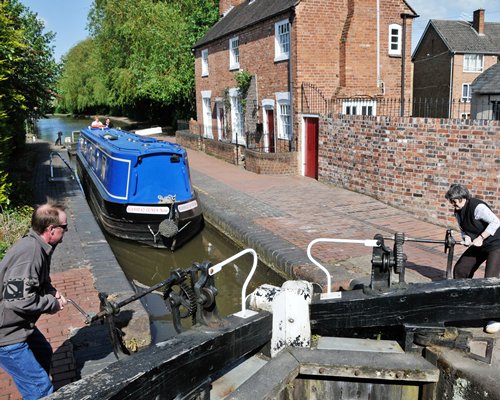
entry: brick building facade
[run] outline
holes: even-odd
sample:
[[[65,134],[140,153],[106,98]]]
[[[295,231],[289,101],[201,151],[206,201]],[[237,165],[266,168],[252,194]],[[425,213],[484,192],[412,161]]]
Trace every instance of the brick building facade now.
[[[312,85],[323,98],[344,99],[342,113],[376,115],[376,101],[381,98],[411,96],[411,68],[410,56],[412,19],[417,15],[404,0],[391,0],[380,2],[373,0],[301,0],[220,0],[221,18],[205,36],[194,45],[197,121],[203,140],[224,141],[242,148],[240,154],[251,148],[254,159],[246,165],[258,171],[271,171],[272,156],[261,157],[265,167],[255,160],[259,153],[293,152],[296,159],[294,170],[288,169],[286,173],[296,173],[318,178],[318,111],[306,106],[301,88],[303,84]],[[241,97],[240,87],[236,81],[242,70],[253,77],[245,99]],[[282,171],[283,158],[276,156],[278,170]]]

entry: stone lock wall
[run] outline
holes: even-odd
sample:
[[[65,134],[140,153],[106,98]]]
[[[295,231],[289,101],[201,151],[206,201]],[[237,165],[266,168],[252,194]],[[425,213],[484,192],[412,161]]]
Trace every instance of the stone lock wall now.
[[[350,190],[369,195],[393,206],[409,211],[430,222],[443,224],[454,223],[451,209],[444,196],[451,183],[461,183],[468,187],[472,194],[486,201],[496,213],[500,213],[500,121],[475,120],[386,117],[341,116],[334,119],[328,118],[321,120],[319,138],[319,181],[336,184]]]

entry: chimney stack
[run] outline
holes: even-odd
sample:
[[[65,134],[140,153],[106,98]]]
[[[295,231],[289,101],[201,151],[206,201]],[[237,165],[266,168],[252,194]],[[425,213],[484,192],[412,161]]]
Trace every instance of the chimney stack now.
[[[479,35],[484,35],[484,9],[479,9],[475,11],[474,10],[473,19],[473,27]]]
[[[219,0],[219,15],[221,16],[225,14],[231,7],[234,7],[242,3],[247,0]]]

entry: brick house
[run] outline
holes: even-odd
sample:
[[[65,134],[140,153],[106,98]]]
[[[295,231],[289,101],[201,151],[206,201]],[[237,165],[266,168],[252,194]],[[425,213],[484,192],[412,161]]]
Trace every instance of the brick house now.
[[[259,173],[277,173],[298,174],[318,178],[318,154],[319,110],[315,103],[316,98],[323,105],[325,98],[338,106],[328,111],[343,114],[376,115],[378,100],[391,97],[403,98],[411,96],[411,48],[412,19],[418,16],[405,0],[347,0],[220,0],[219,6],[221,18],[204,37],[194,44],[197,122],[191,131],[197,130],[203,142],[202,148],[208,152],[222,154],[229,144],[245,153],[246,168]],[[246,95],[242,96],[242,88],[235,79],[252,77]]]
[[[414,67],[413,91],[414,115],[419,116],[459,118],[470,118],[471,84],[481,73],[499,61],[500,53],[500,23],[491,23],[485,22],[485,13],[484,9],[477,9],[474,13],[472,22],[460,20],[430,20],[413,54],[412,59]],[[429,112],[419,107],[424,100],[433,107]]]

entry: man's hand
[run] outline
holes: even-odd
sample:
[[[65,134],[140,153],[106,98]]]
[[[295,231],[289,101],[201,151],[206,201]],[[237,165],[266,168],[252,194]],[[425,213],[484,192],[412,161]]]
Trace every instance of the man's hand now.
[[[56,291],[54,295],[55,299],[56,298],[58,306],[56,310],[53,312],[55,313],[59,311],[64,309],[64,307],[67,303],[67,301],[65,297],[58,291]]]

